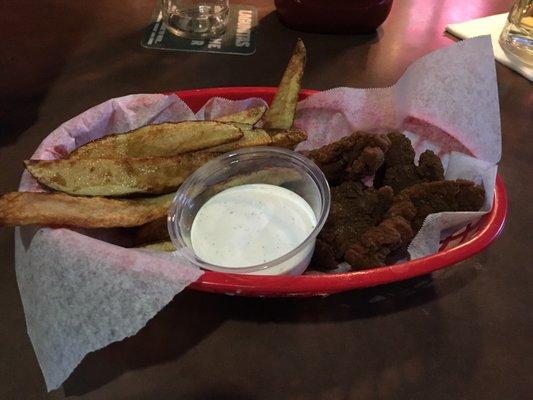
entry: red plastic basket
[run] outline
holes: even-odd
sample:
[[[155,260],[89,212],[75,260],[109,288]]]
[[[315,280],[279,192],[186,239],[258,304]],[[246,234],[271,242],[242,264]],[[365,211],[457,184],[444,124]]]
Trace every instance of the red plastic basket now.
[[[368,270],[336,274],[324,274],[293,276],[261,276],[230,274],[207,271],[201,278],[189,287],[197,290],[235,295],[275,297],[290,296],[309,296],[326,295],[354,289],[374,286],[420,276],[445,267],[451,266],[476,254],[489,245],[499,234],[504,226],[507,210],[507,197],[502,178],[497,176],[493,209],[476,223],[466,226],[442,241],[440,251],[433,255],[402,263]],[[196,112],[211,98],[220,97],[236,100],[259,97],[270,103],[277,88],[269,87],[227,87],[189,90],[174,92]],[[306,98],[317,91],[301,90],[300,99]]]

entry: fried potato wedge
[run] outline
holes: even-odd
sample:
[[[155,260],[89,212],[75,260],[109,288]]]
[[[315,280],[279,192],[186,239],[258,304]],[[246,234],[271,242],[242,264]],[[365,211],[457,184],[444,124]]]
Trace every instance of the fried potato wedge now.
[[[287,129],[291,127],[293,123],[302,78],[306,60],[306,49],[301,39],[298,39],[292,55],[270,107],[265,113],[263,117],[263,128],[283,129]]]
[[[112,199],[97,197],[76,197],[61,193],[10,192],[0,197],[0,226],[45,225],[93,228],[129,227],[142,225],[162,217],[166,215],[173,196],[172,194],[149,198],[123,199]]]
[[[301,173],[291,168],[285,167],[272,167],[245,174],[236,175],[223,182],[216,184],[209,188],[209,194],[212,196],[224,190],[237,186],[248,184],[263,183],[261,184],[282,185],[287,184],[301,179]]]
[[[303,130],[296,128],[292,128],[287,130],[266,130],[271,136],[272,146],[279,147],[287,148],[293,150],[297,144],[306,140],[307,140],[307,133]]]
[[[242,148],[257,146],[269,146],[272,142],[271,136],[263,129],[254,129],[251,125],[242,126],[244,125],[239,125],[242,129],[244,134],[242,138],[236,141],[228,143],[202,150],[202,152],[210,152],[208,153],[216,152],[221,153]]]
[[[174,245],[171,241],[162,241],[164,242],[159,242],[147,244],[143,245],[138,248],[152,250],[156,251],[169,252],[175,251],[176,249]]]
[[[240,185],[256,183],[266,183],[274,185],[282,185],[294,182],[301,178],[301,174],[297,171],[291,168],[281,167],[272,167],[247,174],[242,174],[234,176],[223,182],[214,185],[208,188],[207,196],[212,196],[226,189]],[[165,217],[157,219],[146,224],[135,228],[133,236],[133,241],[136,246],[157,242],[169,241],[169,235],[166,215]]]
[[[270,146],[281,147],[290,149],[294,149],[296,145],[303,141],[307,140],[307,135],[305,131],[296,128],[292,128],[283,130],[273,129],[252,129],[241,126],[243,128],[244,136],[240,140],[222,145],[202,150],[201,152],[216,152],[220,153],[247,147],[260,146]]]
[[[133,240],[136,246],[140,246],[146,244],[157,242],[166,241],[170,240],[167,224],[167,219],[166,215],[162,218],[160,218],[143,225],[135,228]]]
[[[214,119],[221,122],[228,122],[248,124],[253,125],[257,123],[262,117],[266,110],[266,106],[259,106],[242,111],[238,113],[231,114]]]
[[[152,157],[171,157],[181,154],[215,146],[238,140],[244,135],[240,127],[234,124],[215,121],[187,121],[176,123],[166,123],[145,126],[126,133],[109,135],[86,144],[73,151],[68,158],[72,159],[93,158],[118,158],[129,157],[133,158]]]
[[[52,189],[73,195],[96,196],[120,196],[138,193],[150,193],[155,194],[168,193],[175,190],[192,172],[216,156],[216,153],[191,153],[169,158],[133,158],[99,159],[33,160],[25,161],[26,167],[33,177],[43,185]]]

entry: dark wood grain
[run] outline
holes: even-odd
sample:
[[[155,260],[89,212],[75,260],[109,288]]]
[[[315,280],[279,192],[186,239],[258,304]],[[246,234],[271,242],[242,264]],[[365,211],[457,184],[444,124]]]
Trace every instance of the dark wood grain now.
[[[70,396],[89,399],[526,399],[532,392],[532,280],[531,255],[533,127],[533,88],[530,82],[502,65],[497,66],[503,137],[503,155],[500,170],[509,191],[510,211],[504,233],[490,248],[454,268],[408,282],[317,299],[247,299],[188,292],[179,295],[136,336],[89,355],[60,389],[48,395],[27,334],[14,271],[13,230],[0,229],[0,293],[1,325],[0,399],[59,399]],[[296,38],[302,36],[310,54],[303,87],[321,90],[338,86],[371,87],[392,85],[410,63],[426,53],[451,44],[454,39],[443,33],[446,24],[507,11],[510,1],[498,0],[396,0],[389,18],[375,36],[339,36],[299,33],[285,28],[276,18],[271,0],[249,0],[259,8],[258,48],[255,56],[239,56],[160,52],[141,49],[140,38],[152,11],[154,1],[4,1],[0,18],[2,41],[0,64],[0,191],[16,190],[23,162],[46,135],[64,121],[105,100],[126,94],[218,86],[276,86]]]

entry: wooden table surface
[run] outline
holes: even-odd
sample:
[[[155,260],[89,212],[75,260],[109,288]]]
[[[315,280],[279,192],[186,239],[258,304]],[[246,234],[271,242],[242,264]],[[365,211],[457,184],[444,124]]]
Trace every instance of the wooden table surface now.
[[[504,151],[499,170],[507,186],[510,205],[507,224],[501,237],[488,249],[455,267],[413,281],[323,298],[266,300],[203,294],[190,291],[181,294],[135,336],[89,355],[60,389],[48,394],[26,330],[24,316],[14,272],[13,229],[0,229],[2,267],[0,271],[1,346],[0,399],[59,399],[71,396],[87,399],[523,399],[532,393],[533,351],[531,239],[533,209],[530,205],[533,158],[533,84],[498,63],[497,67]],[[302,87],[322,90],[338,86],[373,87],[392,85],[412,62],[430,51],[450,45],[454,39],[443,33],[446,24],[507,11],[510,1],[490,0],[396,0],[388,19],[375,37],[339,36],[299,33],[283,27],[275,15],[272,1],[248,0],[259,8],[258,49],[253,56],[161,52],[142,49],[139,41],[156,2],[104,0],[82,2],[61,0],[40,2],[6,1],[0,15],[2,35],[0,94],[0,191],[16,190],[24,159],[29,157],[41,140],[62,122],[107,99],[128,94],[219,86],[276,86],[297,36],[304,38],[310,56]]]

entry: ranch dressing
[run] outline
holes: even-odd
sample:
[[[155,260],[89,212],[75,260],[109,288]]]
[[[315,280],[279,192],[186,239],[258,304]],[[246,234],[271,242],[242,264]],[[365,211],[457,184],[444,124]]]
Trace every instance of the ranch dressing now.
[[[268,184],[247,184],[227,189],[210,198],[200,209],[194,219],[191,230],[191,243],[194,251],[199,258],[211,264],[230,268],[253,266],[271,261],[290,252],[302,243],[314,229],[317,223],[316,217],[312,209],[304,199],[295,193],[282,187]],[[268,274],[297,273],[303,272],[312,254],[314,241],[300,253],[267,272],[262,272]]]

